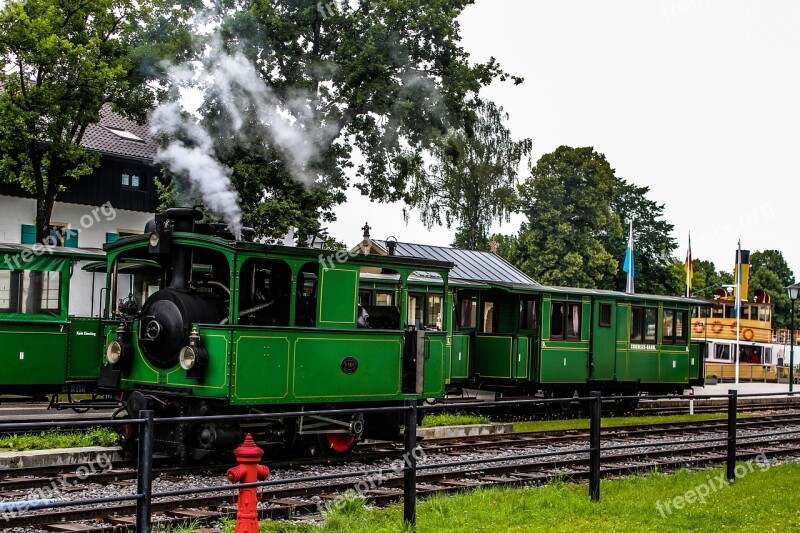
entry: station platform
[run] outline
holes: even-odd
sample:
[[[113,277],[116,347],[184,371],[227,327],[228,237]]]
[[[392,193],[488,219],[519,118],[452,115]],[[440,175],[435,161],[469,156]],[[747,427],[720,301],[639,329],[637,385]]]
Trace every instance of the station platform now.
[[[726,382],[724,383],[718,383],[714,385],[707,385],[703,387],[693,387],[695,396],[696,395],[727,394],[731,390],[736,390],[738,394],[782,394],[789,396],[789,383],[775,383],[741,382],[738,384]],[[800,385],[794,385],[794,392],[800,400]]]

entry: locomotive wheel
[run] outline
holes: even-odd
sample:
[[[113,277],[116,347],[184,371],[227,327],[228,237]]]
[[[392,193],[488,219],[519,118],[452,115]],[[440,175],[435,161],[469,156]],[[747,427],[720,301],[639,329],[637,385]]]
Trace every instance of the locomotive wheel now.
[[[350,435],[342,433],[328,433],[320,437],[328,452],[334,454],[345,454],[351,450],[355,444],[356,438]]]

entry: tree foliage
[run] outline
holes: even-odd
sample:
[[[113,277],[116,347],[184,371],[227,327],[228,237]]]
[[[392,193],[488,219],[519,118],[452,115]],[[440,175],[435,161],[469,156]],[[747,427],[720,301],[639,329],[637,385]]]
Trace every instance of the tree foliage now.
[[[18,182],[22,188],[35,196],[37,204],[36,223],[38,241],[47,237],[50,217],[57,195],[73,180],[90,174],[100,159],[80,146],[88,125],[99,122],[102,105],[112,104],[114,109],[134,119],[142,120],[155,95],[154,89],[143,82],[158,74],[157,57],[182,55],[190,38],[186,32],[174,31],[171,39],[165,36],[165,22],[180,19],[180,12],[153,2],[143,4],[129,0],[28,0],[8,2],[0,13],[0,59],[6,67],[0,76],[0,178]]]
[[[534,168],[529,179],[520,186],[524,212],[529,220],[522,225],[516,253],[520,267],[540,283],[615,290],[624,290],[625,276],[619,272],[627,244],[627,222],[634,217],[634,240],[637,292],[652,293],[673,293],[677,290],[672,271],[672,253],[676,245],[670,234],[673,226],[662,220],[664,206],[646,198],[649,188],[635,186],[618,177],[604,156],[590,147],[576,148],[561,146],[555,151],[542,157]]]
[[[472,250],[487,247],[487,236],[493,221],[508,221],[510,213],[517,209],[517,175],[522,158],[530,156],[532,144],[530,138],[515,142],[504,122],[508,120],[508,114],[491,102],[481,102],[477,105],[475,121],[469,120],[463,129],[452,131],[445,137],[434,144],[433,153],[436,162],[431,166],[429,175],[420,176],[412,183],[410,201],[412,205],[421,208],[423,222],[429,227],[444,221],[449,229],[454,223],[458,225],[454,246]]]
[[[780,291],[783,292],[783,288],[794,283],[795,279],[794,275],[788,264],[780,251],[776,250],[766,250],[762,251],[757,251],[750,254],[750,269],[751,273],[756,272],[761,267],[765,267],[774,272],[783,286]]]
[[[606,288],[615,275],[618,267],[617,259],[603,246],[608,235],[620,237],[624,234],[619,217],[612,212],[611,204],[618,181],[604,156],[595,152],[592,148],[575,148],[561,146],[554,152],[542,156],[533,169],[530,178],[521,185],[520,192],[528,222],[521,224],[519,246],[521,268],[542,284],[597,288]]]
[[[296,175],[297,165],[278,149],[247,139],[247,125],[238,137],[224,139],[227,146],[219,151],[220,160],[232,169],[231,179],[241,196],[243,216],[257,221],[261,235],[276,235],[296,226],[301,236],[314,233],[322,222],[333,219],[332,207],[344,200],[348,168],[355,170],[356,187],[375,201],[411,201],[409,183],[425,176],[426,162],[442,136],[448,131],[461,129],[474,113],[467,104],[477,98],[480,89],[496,79],[522,81],[503,72],[492,57],[486,63],[472,64],[461,46],[457,18],[471,0],[360,0],[357,4],[344,2],[310,2],[306,0],[255,0],[244,2],[230,0],[217,3],[218,31],[214,37],[228,53],[241,53],[255,66],[266,90],[284,114],[291,117],[310,139],[308,147],[315,154],[302,165],[303,175],[311,177],[309,189],[303,189],[288,178]],[[202,112],[212,132],[219,122],[224,95],[208,93]],[[255,108],[243,120],[258,121]]]
[[[664,219],[664,205],[649,199],[647,195],[650,191],[649,187],[639,187],[620,179],[616,191],[612,198],[611,209],[621,220],[627,221],[633,219],[634,238],[635,278],[636,292],[653,294],[674,295],[685,294],[685,275],[683,284],[676,284],[672,271],[673,253],[677,246],[672,234],[674,226]],[[603,234],[604,247],[616,258],[624,258],[627,243],[626,239],[608,234]],[[626,275],[620,267],[617,273],[613,287],[617,289],[625,288]]]

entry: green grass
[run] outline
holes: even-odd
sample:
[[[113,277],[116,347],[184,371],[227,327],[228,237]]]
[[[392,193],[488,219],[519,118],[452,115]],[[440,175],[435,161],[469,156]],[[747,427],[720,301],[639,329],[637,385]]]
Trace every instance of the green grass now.
[[[727,414],[723,413],[713,414],[707,414],[656,416],[603,417],[601,425],[604,428],[649,424],[695,422],[709,420],[723,420],[727,418]],[[590,425],[590,419],[576,419],[514,422],[514,432],[553,431],[579,429],[588,429]],[[755,415],[749,413],[737,415],[741,418]]]
[[[429,415],[425,416],[422,422],[423,427],[451,426],[456,425],[483,424],[489,423],[490,421],[489,417],[480,415],[465,414],[465,413],[456,412],[454,413],[444,413]]]
[[[65,432],[44,432],[37,434],[23,434],[0,437],[0,451],[17,451],[96,446],[112,446],[118,443],[118,434],[106,428],[93,428],[85,431]]]
[[[418,503],[417,532],[447,533],[455,531],[493,532],[498,531],[525,532],[545,531],[549,533],[576,532],[608,533],[705,532],[779,532],[800,531],[800,507],[795,504],[795,484],[800,475],[800,464],[788,464],[771,468],[763,473],[758,467],[732,485],[711,490],[704,503],[697,502],[663,515],[657,510],[656,503],[670,501],[704,484],[724,472],[721,468],[699,471],[682,471],[667,475],[655,473],[601,483],[601,502],[590,502],[587,486],[557,482],[541,488],[485,489],[449,496],[436,495]],[[345,509],[334,511],[320,527],[275,521],[262,524],[260,531],[264,533],[287,532],[296,533],[393,532],[402,531],[402,507],[398,505],[385,509],[372,509],[355,499]]]

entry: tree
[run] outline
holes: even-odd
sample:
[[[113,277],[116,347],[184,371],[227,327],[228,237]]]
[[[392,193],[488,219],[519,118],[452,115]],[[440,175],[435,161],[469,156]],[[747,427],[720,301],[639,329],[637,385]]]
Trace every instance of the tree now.
[[[615,193],[612,197],[611,210],[622,220],[628,221],[633,219],[635,272],[635,292],[652,294],[673,295],[685,294],[685,274],[683,284],[676,284],[672,271],[673,253],[677,246],[672,234],[674,226],[663,219],[664,213],[664,204],[659,204],[647,198],[649,187],[638,187],[620,178]],[[604,246],[615,258],[624,258],[627,241],[614,235],[601,233]],[[621,269],[617,273],[613,288],[620,289],[625,288],[626,274]]]
[[[6,67],[0,75],[0,178],[15,181],[36,197],[36,239],[48,238],[51,213],[58,194],[73,180],[90,174],[99,162],[99,156],[84,149],[80,144],[88,126],[99,121],[101,108],[110,102],[118,112],[142,121],[155,95],[154,89],[143,82],[157,73],[156,57],[164,58],[164,52],[183,53],[188,38],[186,33],[176,32],[173,39],[165,38],[165,25],[153,23],[160,16],[162,22],[176,17],[171,8],[152,3],[141,5],[130,0],[28,0],[8,2],[0,13],[0,59]]]
[[[620,217],[611,210],[612,200],[619,183],[612,169],[603,155],[595,152],[591,147],[577,148],[562,146],[553,152],[541,157],[531,172],[531,177],[520,186],[520,194],[528,221],[521,225],[518,246],[518,265],[535,280],[544,284],[606,289],[612,283],[618,268],[618,260],[603,246],[611,238],[624,238]]]
[[[783,291],[783,287],[793,284],[795,280],[794,274],[780,251],[775,250],[754,251],[750,256],[750,272],[756,272],[761,266],[766,267],[774,273],[783,285],[780,291]]]
[[[474,114],[467,104],[477,98],[481,88],[496,79],[522,81],[503,72],[492,57],[487,63],[471,64],[467,53],[461,47],[457,17],[471,1],[361,0],[355,8],[346,2],[312,2],[296,0],[254,0],[246,3],[231,0],[216,3],[219,29],[211,43],[230,55],[240,54],[254,66],[260,79],[262,100],[280,111],[280,117],[290,117],[302,141],[282,147],[279,131],[269,124],[267,143],[261,135],[265,122],[258,116],[263,107],[255,100],[240,100],[243,123],[234,134],[224,122],[227,95],[242,99],[241,84],[230,91],[211,89],[206,94],[203,123],[212,133],[220,160],[231,169],[230,178],[240,194],[243,216],[261,219],[261,235],[279,234],[294,225],[302,235],[318,230],[312,219],[331,220],[331,208],[345,199],[342,193],[348,187],[347,169],[354,168],[357,188],[375,201],[412,201],[409,183],[423,176],[435,144],[448,131],[461,129]],[[304,192],[287,179],[288,175],[305,184]],[[298,146],[305,153],[296,158]],[[280,212],[280,218],[264,218]],[[355,167],[355,159],[364,159]]]
[[[476,109],[476,119],[467,123],[464,129],[450,132],[446,137],[434,144],[433,155],[436,161],[430,168],[430,173],[414,181],[411,188],[410,203],[422,209],[422,220],[429,228],[444,221],[448,229],[456,222],[458,226],[454,245],[460,248],[474,250],[487,247],[487,235],[494,220],[508,221],[510,213],[516,210],[518,202],[516,192],[518,168],[523,157],[530,156],[532,144],[530,138],[515,142],[504,122],[508,120],[508,114],[491,102],[480,102]]]
[[[693,287],[692,292],[695,297],[705,299],[712,299],[714,291],[726,285],[731,285],[734,283],[732,271],[722,270],[718,271],[713,262],[697,259],[693,259]],[[683,261],[675,261],[675,282],[683,292],[679,294],[685,294],[685,273]]]
[[[779,329],[789,329],[791,324],[791,302],[786,291],[784,289],[784,282],[776,273],[766,266],[758,266],[754,272],[751,268],[749,283],[750,292],[760,288],[765,291],[769,296],[773,305],[772,322],[772,327]]]

